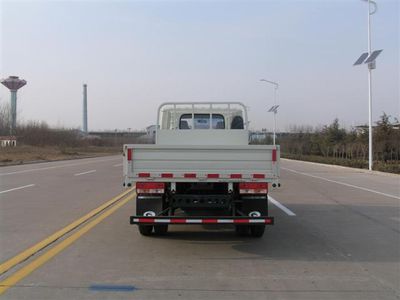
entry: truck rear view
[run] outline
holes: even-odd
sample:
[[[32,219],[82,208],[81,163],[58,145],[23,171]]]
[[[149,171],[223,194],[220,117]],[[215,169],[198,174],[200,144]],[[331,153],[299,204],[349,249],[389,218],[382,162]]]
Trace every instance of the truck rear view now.
[[[140,233],[147,236],[153,234],[162,235],[167,233],[169,225],[232,224],[239,235],[263,236],[266,225],[274,224],[274,218],[268,215],[268,189],[279,185],[279,146],[259,145],[248,145],[249,133],[246,106],[237,102],[219,102],[203,103],[165,103],[159,107],[157,121],[156,144],[132,144],[124,145],[124,187],[136,187],[136,215],[130,217],[130,224],[138,224]]]

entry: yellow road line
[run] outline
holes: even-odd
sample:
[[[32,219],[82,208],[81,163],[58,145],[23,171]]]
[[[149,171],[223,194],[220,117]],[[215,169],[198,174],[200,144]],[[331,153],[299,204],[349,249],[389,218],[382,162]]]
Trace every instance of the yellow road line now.
[[[6,272],[15,266],[44,248],[64,235],[77,227],[110,206],[120,199],[128,194],[134,190],[130,189],[113,198],[97,208],[91,211],[82,217],[63,228],[41,241],[29,248],[23,251],[0,265],[0,275]]]
[[[70,236],[58,244],[51,248],[46,252],[7,278],[0,282],[0,295],[41,266],[69,246],[86,233],[117,210],[135,197],[135,194],[134,194],[124,199],[91,221],[75,232]]]

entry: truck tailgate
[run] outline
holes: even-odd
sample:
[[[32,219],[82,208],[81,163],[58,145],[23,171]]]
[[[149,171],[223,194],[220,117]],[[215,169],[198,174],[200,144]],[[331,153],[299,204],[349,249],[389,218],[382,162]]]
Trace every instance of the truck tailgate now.
[[[226,146],[175,146],[147,144],[129,144],[124,146],[124,184],[129,186],[134,182],[141,180],[149,180],[169,182],[208,181],[216,182],[220,181],[227,182],[227,181],[238,182],[251,179],[251,180],[267,182],[277,182],[279,175],[279,159],[280,155],[279,146],[262,145]]]

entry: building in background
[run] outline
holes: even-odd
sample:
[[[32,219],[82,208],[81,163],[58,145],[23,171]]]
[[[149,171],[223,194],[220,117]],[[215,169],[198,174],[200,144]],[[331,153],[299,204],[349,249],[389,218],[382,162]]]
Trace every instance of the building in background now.
[[[17,143],[17,138],[14,136],[0,136],[0,146],[3,147],[16,147]]]

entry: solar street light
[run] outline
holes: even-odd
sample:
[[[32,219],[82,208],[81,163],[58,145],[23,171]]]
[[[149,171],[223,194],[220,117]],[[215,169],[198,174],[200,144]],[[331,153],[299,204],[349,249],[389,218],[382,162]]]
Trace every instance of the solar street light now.
[[[274,112],[274,120],[273,137],[273,143],[275,146],[276,138],[276,119],[277,109],[279,106],[280,105],[276,105],[277,91],[278,87],[279,89],[279,84],[273,81],[271,81],[264,79],[260,79],[260,81],[266,82],[274,85],[275,86],[274,93],[274,106],[273,106],[267,111],[270,112]]]
[[[368,103],[369,117],[369,170],[372,170],[373,164],[373,157],[372,124],[372,74],[372,70],[376,68],[376,59],[383,50],[379,50],[371,51],[371,15],[377,12],[377,5],[375,1],[369,0],[362,0],[368,3],[368,52],[362,53],[360,57],[356,61],[353,65],[356,66],[358,65],[367,64],[368,68],[368,91],[369,99]],[[373,7],[373,10],[371,10],[371,3]]]

